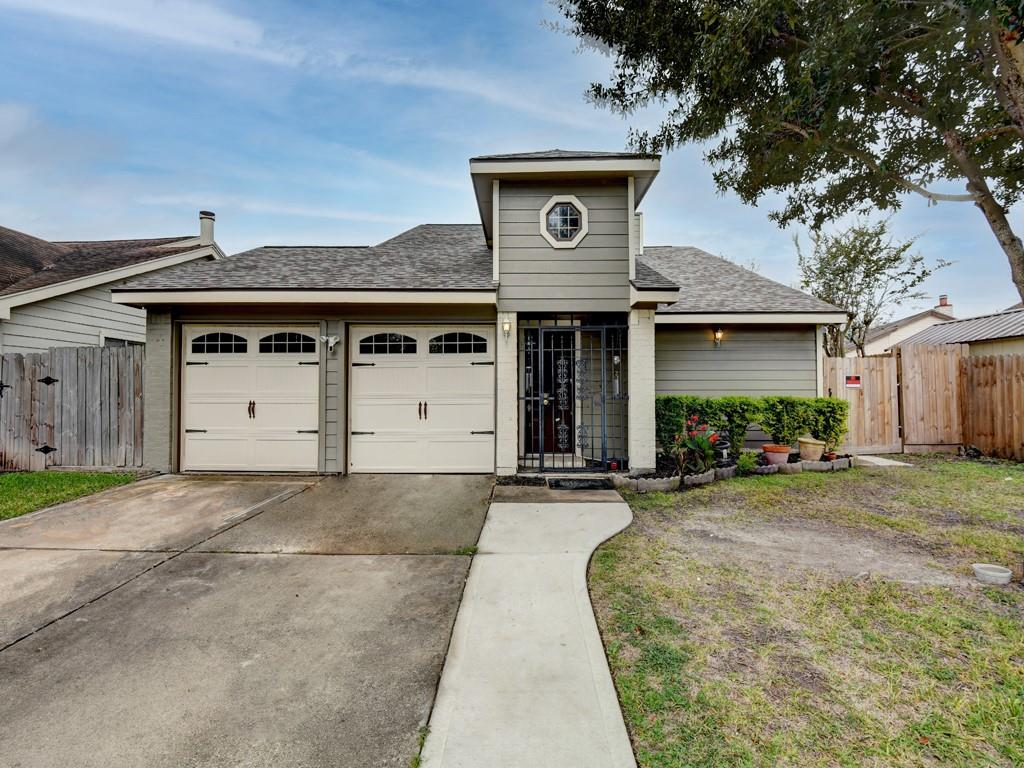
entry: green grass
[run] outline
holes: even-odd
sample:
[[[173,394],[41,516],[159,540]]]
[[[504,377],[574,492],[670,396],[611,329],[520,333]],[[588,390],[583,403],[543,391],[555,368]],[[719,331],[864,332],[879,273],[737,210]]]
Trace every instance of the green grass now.
[[[0,520],[13,518],[46,507],[134,481],[135,475],[127,473],[41,471],[0,474]]]
[[[478,549],[476,545],[466,546],[460,547],[454,550],[452,554],[458,556],[472,556],[476,554]]]
[[[1018,587],[994,588],[920,587],[873,578],[844,578],[833,572],[765,568],[748,561],[730,564],[679,537],[678,520],[693,514],[711,522],[725,510],[731,523],[806,520],[820,526],[871,531],[882,548],[889,540],[953,562],[976,557],[995,559],[1024,551],[1024,470],[1019,465],[959,461],[936,457],[912,457],[915,469],[760,477],[730,481],[679,494],[628,495],[637,522],[598,550],[590,566],[591,591],[617,688],[641,768],[791,766],[1024,766],[1024,591]]]

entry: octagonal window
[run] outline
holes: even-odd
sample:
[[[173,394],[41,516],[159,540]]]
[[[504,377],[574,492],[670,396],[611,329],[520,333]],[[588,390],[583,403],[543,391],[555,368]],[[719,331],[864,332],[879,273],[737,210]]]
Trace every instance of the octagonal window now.
[[[547,214],[546,222],[547,232],[555,239],[562,242],[571,241],[579,234],[583,226],[581,213],[575,205],[564,201],[553,206]]]

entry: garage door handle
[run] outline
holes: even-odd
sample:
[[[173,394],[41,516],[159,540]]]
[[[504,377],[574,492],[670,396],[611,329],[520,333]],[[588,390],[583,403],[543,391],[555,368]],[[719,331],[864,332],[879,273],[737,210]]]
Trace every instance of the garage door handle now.
[[[493,435],[495,434],[494,430],[487,430],[485,431],[471,431],[470,434],[473,435]]]
[[[250,419],[255,418],[255,401],[250,400],[248,406],[248,414]]]
[[[428,403],[424,400],[423,407],[423,417],[424,419],[428,419]]]
[[[423,404],[421,400],[418,404],[418,419],[422,421],[423,415]]]
[[[299,434],[318,434],[318,429],[301,429],[296,431]]]

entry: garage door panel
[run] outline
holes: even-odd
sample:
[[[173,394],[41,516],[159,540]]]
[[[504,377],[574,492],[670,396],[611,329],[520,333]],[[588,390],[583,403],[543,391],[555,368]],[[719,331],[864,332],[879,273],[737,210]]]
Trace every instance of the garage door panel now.
[[[426,438],[424,442],[425,455],[430,458],[427,471],[446,472],[491,472],[493,468],[492,450],[493,440],[488,436],[473,436],[453,437],[435,436]]]
[[[318,442],[315,435],[285,434],[260,434],[253,438],[251,466],[256,470],[269,471],[290,470],[294,471],[307,470],[311,466],[315,467],[317,463]]]
[[[373,431],[378,433],[388,431],[412,432],[419,431],[422,423],[419,417],[419,401],[403,399],[404,400],[363,400],[355,403],[351,415],[352,430],[357,431]]]
[[[251,428],[251,420],[248,414],[248,401],[234,400],[223,398],[202,399],[192,399],[189,404],[188,415],[184,425],[186,429],[207,429],[205,430],[236,429],[245,432]]]
[[[472,431],[489,430],[493,429],[494,419],[493,401],[478,399],[476,400],[429,400],[428,417],[424,422],[425,431],[429,434],[444,432],[466,434]]]
[[[425,373],[426,379],[425,396],[430,397],[463,396],[480,396],[491,397],[494,385],[494,370],[492,366],[473,366],[466,363],[448,365],[429,363]]]
[[[299,430],[318,429],[318,418],[317,407],[315,403],[273,402],[260,402],[256,407],[256,417],[254,421],[254,428],[258,433],[266,429],[294,431]]]
[[[250,384],[247,374],[249,367],[245,362],[233,361],[229,363],[209,362],[204,365],[186,365],[186,387],[188,395],[193,396],[211,395],[244,397],[248,399]]]
[[[377,435],[367,436],[353,435],[351,439],[352,456],[351,469],[357,472],[416,472],[423,471],[423,447],[421,437],[410,435],[401,435],[387,436]]]
[[[249,438],[245,435],[232,436],[228,435],[214,435],[186,434],[184,442],[184,457],[183,468],[187,470],[200,469],[231,471],[243,471],[249,469]]]
[[[370,366],[357,366],[353,368],[351,378],[353,389],[359,399],[406,396],[415,398],[422,394],[424,373],[420,364],[411,362],[403,365],[385,364]]]
[[[255,376],[254,395],[297,396],[305,398],[317,391],[319,376],[319,368],[315,366],[299,366],[296,362],[289,365],[257,363],[252,370]]]

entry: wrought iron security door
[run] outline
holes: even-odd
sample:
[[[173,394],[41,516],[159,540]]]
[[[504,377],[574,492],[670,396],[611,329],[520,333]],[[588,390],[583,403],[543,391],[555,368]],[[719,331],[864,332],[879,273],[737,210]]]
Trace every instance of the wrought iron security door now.
[[[533,328],[528,321],[521,324],[521,373],[520,390],[522,430],[520,465],[524,470],[597,471],[626,468],[626,426],[628,397],[626,390],[626,327],[618,325],[544,325],[539,320]]]

